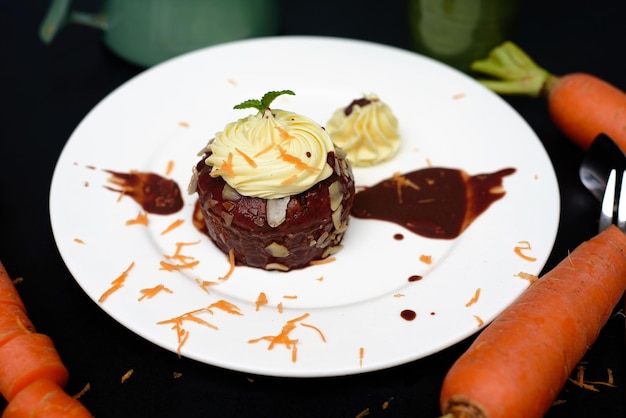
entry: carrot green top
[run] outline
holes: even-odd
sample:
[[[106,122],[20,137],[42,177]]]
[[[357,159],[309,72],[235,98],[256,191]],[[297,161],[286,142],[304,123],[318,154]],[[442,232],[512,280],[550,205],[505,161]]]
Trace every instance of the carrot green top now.
[[[478,79],[481,83],[496,93],[518,95],[528,95],[534,97],[538,97],[544,93],[547,83],[552,82],[555,77],[539,66],[520,48],[510,41],[506,41],[492,50],[486,59],[474,61],[470,66],[471,70],[490,76],[490,79]]]

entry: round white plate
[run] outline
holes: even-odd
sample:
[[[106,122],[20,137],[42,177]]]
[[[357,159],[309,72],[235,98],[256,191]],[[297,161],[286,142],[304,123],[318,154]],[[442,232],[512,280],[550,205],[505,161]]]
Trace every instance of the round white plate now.
[[[381,369],[415,360],[444,349],[479,330],[508,305],[529,285],[518,273],[539,274],[552,248],[559,219],[559,192],[552,165],[538,138],[520,116],[498,97],[467,76],[437,62],[405,50],[354,40],[313,37],[277,37],[241,41],[203,49],[171,60],[146,71],[124,84],[99,103],[78,126],[59,157],[51,185],[50,209],[53,234],[65,263],[83,290],[113,318],[142,337],[183,356],[225,368],[263,375],[306,377],[352,374]],[[249,115],[250,110],[233,110],[233,106],[249,98],[260,98],[267,90],[295,90],[296,96],[280,96],[272,106],[306,115],[325,125],[334,110],[365,94],[375,93],[390,106],[399,119],[403,141],[399,155],[389,162],[375,167],[354,169],[357,185],[371,185],[398,172],[409,172],[430,165],[462,169],[472,175],[513,167],[518,171],[503,180],[506,196],[495,203],[456,240],[433,240],[420,237],[392,223],[353,218],[335,262],[286,273],[237,267],[227,280],[220,280],[229,270],[228,258],[191,225],[195,197],[184,193],[185,205],[180,212],[168,216],[148,214],[149,226],[125,225],[142,210],[135,201],[106,189],[109,170],[125,172],[136,170],[170,176],[185,191],[199,152],[213,135],[231,121]],[[183,243],[180,253],[197,266],[176,271],[162,270],[160,262],[175,253],[177,243]],[[121,287],[99,303],[100,298],[131,265]],[[148,299],[142,291],[162,285],[164,289]],[[185,222],[167,234],[160,232],[179,219]],[[404,309],[416,312],[415,320],[402,319]],[[262,291],[268,302],[258,308],[255,303]],[[419,260],[422,255],[432,256],[431,265]],[[177,323],[158,323],[174,318],[185,318]],[[423,280],[409,282],[412,275],[423,275]],[[515,247],[528,247],[521,255],[516,254]],[[226,301],[232,310],[223,309]]]

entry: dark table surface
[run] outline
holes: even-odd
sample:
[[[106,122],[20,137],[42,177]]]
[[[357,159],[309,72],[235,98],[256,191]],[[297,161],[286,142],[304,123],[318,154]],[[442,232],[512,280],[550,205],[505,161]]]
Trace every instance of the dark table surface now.
[[[143,70],[114,56],[101,44],[101,33],[94,29],[74,26],[64,30],[51,46],[44,46],[37,37],[38,26],[47,10],[48,0],[0,0],[0,144],[0,258],[11,275],[25,279],[18,287],[37,330],[52,337],[71,374],[67,392],[78,393],[88,382],[92,388],[80,399],[98,417],[178,417],[225,416],[288,417],[354,417],[368,410],[370,417],[438,416],[438,393],[445,372],[470,343],[471,338],[421,360],[387,370],[346,377],[315,379],[292,379],[252,376],[195,362],[162,349],[132,333],[105,314],[77,285],[59,256],[51,232],[48,210],[49,186],[55,163],[68,137],[87,112],[114,89]],[[611,0],[584,1],[580,0],[526,0],[513,39],[546,68],[557,74],[579,71],[594,73],[626,91],[626,4]],[[519,97],[505,99],[522,115],[542,141],[554,164],[561,190],[562,212],[557,240],[545,269],[551,268],[573,248],[596,233],[599,204],[579,183],[578,170],[583,154],[552,125],[543,100]],[[407,48],[406,1],[324,0],[316,2],[288,0],[282,33],[336,36],[362,39]],[[600,386],[597,392],[567,383],[547,417],[597,416],[625,417],[624,315],[617,310],[585,357],[586,379],[602,381],[607,379],[607,368],[613,371],[616,387]],[[75,6],[86,10],[96,10],[100,1],[74,1]],[[120,376],[132,368],[136,373],[122,385]]]

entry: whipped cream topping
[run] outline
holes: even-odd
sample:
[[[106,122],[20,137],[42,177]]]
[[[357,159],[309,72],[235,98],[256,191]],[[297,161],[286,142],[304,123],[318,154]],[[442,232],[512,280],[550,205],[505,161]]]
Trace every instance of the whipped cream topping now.
[[[327,154],[335,150],[334,145],[326,131],[318,124],[307,117],[283,110],[267,110],[230,123],[210,141],[205,150],[212,153],[206,160],[206,164],[212,166],[211,176],[216,177],[220,176],[241,195],[269,199],[280,198],[301,193],[331,175],[333,170],[327,163]]]
[[[347,154],[351,164],[355,166],[370,166],[387,160],[394,156],[399,149],[400,137],[398,126],[398,121],[388,105],[383,102],[375,95],[371,94],[362,99],[355,100],[346,108],[339,109],[334,112],[326,127],[335,145],[342,148]]]

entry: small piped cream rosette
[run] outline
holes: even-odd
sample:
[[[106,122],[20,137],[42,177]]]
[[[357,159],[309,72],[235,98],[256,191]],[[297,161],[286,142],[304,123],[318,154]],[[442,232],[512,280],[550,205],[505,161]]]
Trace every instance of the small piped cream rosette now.
[[[400,137],[397,119],[387,104],[382,101],[373,93],[362,98],[354,100],[348,107],[337,109],[327,123],[326,128],[334,144],[342,149],[347,153],[348,159],[353,166],[371,166],[391,159],[398,151],[400,144]]]

